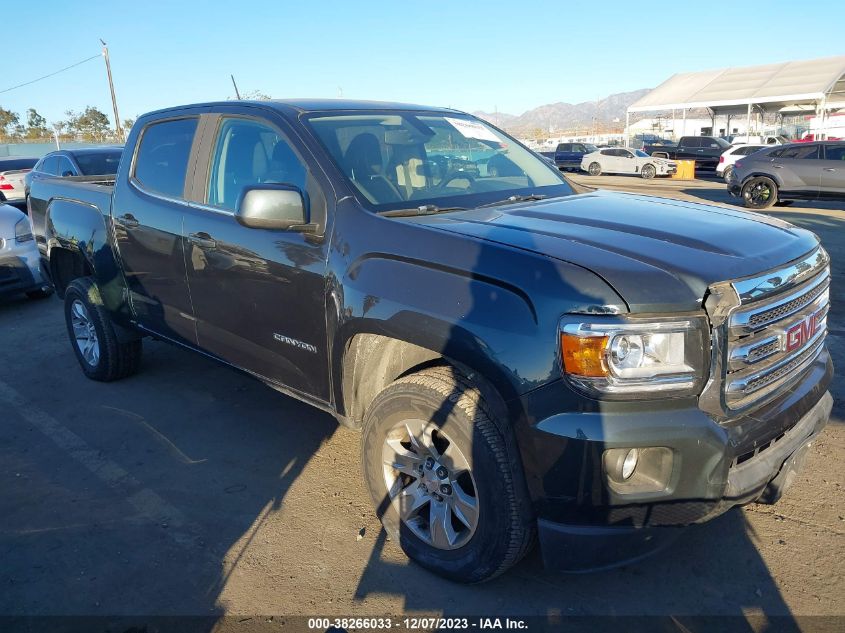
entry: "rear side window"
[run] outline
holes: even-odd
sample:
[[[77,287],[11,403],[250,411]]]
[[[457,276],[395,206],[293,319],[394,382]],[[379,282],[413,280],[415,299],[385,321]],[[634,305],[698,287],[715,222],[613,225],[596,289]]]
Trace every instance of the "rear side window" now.
[[[610,149],[604,149],[606,150],[601,150],[601,154],[607,156],[614,156],[616,155],[614,150]]]
[[[192,143],[197,126],[198,118],[185,118],[150,124],[143,130],[135,161],[134,177],[146,188],[154,192],[177,198],[183,197],[187,169]]]
[[[845,160],[845,145],[830,145],[825,147],[825,156],[826,160]]]
[[[701,139],[694,137],[687,137],[682,140],[682,146],[688,148],[697,148],[702,146]]]
[[[571,145],[562,143],[557,146],[557,150],[555,151],[561,152],[565,152],[570,151],[570,146]]]
[[[781,158],[790,159],[819,159],[819,145],[796,145],[784,149],[780,155]]]
[[[58,156],[58,169],[57,173],[61,176],[73,176],[77,175],[75,170],[72,164],[68,158],[64,156]]]
[[[122,152],[120,150],[116,150],[108,153],[103,152],[80,154],[75,155],[76,160],[82,172],[82,175],[111,175],[116,174]]]

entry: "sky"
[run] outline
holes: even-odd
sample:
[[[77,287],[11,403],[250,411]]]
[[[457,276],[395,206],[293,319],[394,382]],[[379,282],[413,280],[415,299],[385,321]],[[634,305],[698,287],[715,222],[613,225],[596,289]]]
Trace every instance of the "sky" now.
[[[317,97],[388,100],[517,114],[546,103],[591,101],[614,93],[654,87],[675,73],[731,66],[742,66],[845,54],[845,1],[765,2],[677,2],[663,3],[472,0],[442,2],[291,0],[109,1],[32,0],[15,28],[3,29],[4,70],[0,75],[0,106],[22,114],[32,106],[51,122],[93,104],[113,118],[104,63],[100,57],[50,78],[7,92],[2,91],[100,53],[100,37],[108,43],[121,120],[166,106],[231,98],[234,94],[229,74],[234,74],[241,92],[259,91],[275,98]]]

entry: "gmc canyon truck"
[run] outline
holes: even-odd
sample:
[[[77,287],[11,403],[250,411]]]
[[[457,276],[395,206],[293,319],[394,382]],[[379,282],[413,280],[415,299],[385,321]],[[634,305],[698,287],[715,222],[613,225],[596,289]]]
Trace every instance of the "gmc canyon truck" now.
[[[489,579],[517,563],[538,536],[547,565],[577,569],[608,565],[643,555],[675,528],[708,520],[739,504],[776,501],[794,478],[809,446],[830,418],[832,366],[825,344],[830,276],[828,256],[813,233],[759,214],[638,195],[595,191],[578,194],[559,171],[501,131],[460,111],[388,103],[303,101],[213,103],[172,108],[141,116],[132,129],[113,186],[55,179],[33,181],[29,204],[45,272],[63,301],[70,343],[86,376],[105,382],[130,376],[141,367],[142,338],[149,336],[203,353],[334,415],[341,424],[362,430],[362,471],[377,513],[389,535],[418,563],[448,578],[469,583]],[[467,161],[497,165],[497,170],[466,169]]]

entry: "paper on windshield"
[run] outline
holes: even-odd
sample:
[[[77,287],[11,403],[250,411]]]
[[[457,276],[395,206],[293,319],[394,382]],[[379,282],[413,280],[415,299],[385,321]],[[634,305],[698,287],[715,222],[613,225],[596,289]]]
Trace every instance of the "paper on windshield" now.
[[[456,130],[466,138],[471,138],[481,140],[493,141],[498,143],[501,140],[490,130],[477,121],[444,117]]]

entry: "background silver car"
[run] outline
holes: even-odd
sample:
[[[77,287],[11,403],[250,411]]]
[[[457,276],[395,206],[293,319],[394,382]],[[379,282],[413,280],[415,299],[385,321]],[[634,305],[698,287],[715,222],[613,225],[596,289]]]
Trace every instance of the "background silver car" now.
[[[0,298],[24,292],[29,298],[41,298],[49,295],[51,291],[49,285],[43,277],[40,267],[40,256],[34,240],[28,216],[11,205],[0,205]]]
[[[741,198],[745,206],[754,209],[764,209],[774,204],[788,204],[795,200],[845,200],[845,141],[822,141],[809,143],[795,143],[758,151],[737,161],[728,181],[729,192],[734,196]]]
[[[2,157],[0,160],[0,202],[8,200],[23,200],[25,187],[24,180],[26,174],[30,172],[37,162],[36,158],[16,157]]]

